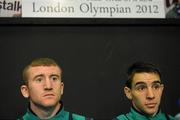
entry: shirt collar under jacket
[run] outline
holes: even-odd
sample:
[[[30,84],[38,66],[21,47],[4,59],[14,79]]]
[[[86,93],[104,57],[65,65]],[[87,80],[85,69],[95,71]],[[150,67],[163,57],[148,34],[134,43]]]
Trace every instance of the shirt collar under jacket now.
[[[164,116],[165,117],[159,108],[158,113],[157,111],[156,115],[152,116],[149,116],[136,110],[134,107],[131,107],[130,113],[129,113],[126,115],[133,118],[137,118],[139,120],[161,120],[162,119],[163,120],[163,117],[165,120]]]

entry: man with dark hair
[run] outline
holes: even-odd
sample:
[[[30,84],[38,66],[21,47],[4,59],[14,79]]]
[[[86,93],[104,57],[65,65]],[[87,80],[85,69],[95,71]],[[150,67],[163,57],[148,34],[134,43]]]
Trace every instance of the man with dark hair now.
[[[132,106],[130,112],[126,114],[119,115],[119,116],[113,119],[114,120],[174,120],[174,118],[162,112],[160,108],[159,109],[162,94],[163,92],[164,86],[161,80],[161,74],[158,68],[154,65],[150,63],[141,62],[137,62],[132,65],[129,68],[127,72],[128,78],[125,85],[124,90],[126,97],[132,102]]]
[[[25,115],[21,118],[19,119],[28,120],[38,120],[42,119],[57,120],[85,120],[89,119],[83,116],[65,111],[63,105],[62,101],[60,101],[63,94],[64,87],[64,83],[63,83],[61,78],[62,76],[62,70],[60,66],[52,59],[48,58],[39,58],[34,60],[31,63],[25,67],[23,71],[23,77],[24,83],[21,87],[21,92],[24,97],[29,99],[29,106]]]

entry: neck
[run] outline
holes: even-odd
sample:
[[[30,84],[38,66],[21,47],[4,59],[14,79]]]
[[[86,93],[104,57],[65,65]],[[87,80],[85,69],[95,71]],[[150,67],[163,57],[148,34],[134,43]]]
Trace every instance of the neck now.
[[[59,110],[61,108],[61,104],[59,102],[56,106],[50,107],[45,107],[33,104],[34,103],[30,103],[30,109],[41,119],[47,119],[51,118],[56,115],[56,114]]]

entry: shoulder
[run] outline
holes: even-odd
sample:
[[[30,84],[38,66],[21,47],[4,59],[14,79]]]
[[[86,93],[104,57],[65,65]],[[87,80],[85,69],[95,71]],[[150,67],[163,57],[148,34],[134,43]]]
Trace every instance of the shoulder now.
[[[175,118],[169,114],[165,113],[161,113],[160,112],[159,117],[163,118],[164,116],[164,120],[166,117],[166,120],[175,120]]]
[[[168,115],[169,120],[174,120],[176,119],[172,116],[168,114],[167,117]]]
[[[82,115],[76,114],[77,113],[72,113],[72,116],[73,120],[93,120],[93,118],[88,118]]]
[[[176,120],[180,119],[180,113],[179,113],[175,115],[175,119],[178,119]]]
[[[72,116],[73,120],[85,120],[85,116],[80,115],[78,114],[72,113]]]

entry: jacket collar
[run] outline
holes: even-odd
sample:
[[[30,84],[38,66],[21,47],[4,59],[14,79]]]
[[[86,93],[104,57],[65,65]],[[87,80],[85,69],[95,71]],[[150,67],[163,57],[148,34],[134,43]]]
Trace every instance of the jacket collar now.
[[[132,115],[138,117],[136,118],[148,119],[146,118],[150,119],[153,118],[157,118],[161,116],[162,114],[161,110],[159,109],[157,113],[153,116],[150,116],[144,113],[138,111],[133,107],[131,107],[131,111],[130,112]]]
[[[51,118],[51,119],[54,118],[59,117],[57,118],[64,117],[64,112],[65,114],[63,103],[64,102],[60,101],[61,107],[60,108],[56,114],[56,115]],[[39,117],[34,113],[30,107],[30,104],[27,110],[27,113],[29,117],[33,120],[39,120]]]

